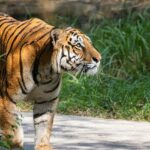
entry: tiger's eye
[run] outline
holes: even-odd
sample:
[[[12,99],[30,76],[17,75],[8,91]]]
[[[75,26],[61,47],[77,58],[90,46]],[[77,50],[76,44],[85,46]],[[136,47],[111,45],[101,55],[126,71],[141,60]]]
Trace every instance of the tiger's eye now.
[[[81,44],[79,43],[75,46],[80,47],[81,47]]]

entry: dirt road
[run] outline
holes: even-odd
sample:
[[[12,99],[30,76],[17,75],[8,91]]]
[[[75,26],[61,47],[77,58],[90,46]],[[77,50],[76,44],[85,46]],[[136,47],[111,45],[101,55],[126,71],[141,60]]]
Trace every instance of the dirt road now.
[[[150,150],[150,123],[146,122],[122,121],[124,120],[107,120],[103,119],[86,117],[70,116],[60,115],[56,115],[53,128],[53,132],[51,140],[52,144],[53,144],[54,150]],[[34,132],[32,122],[32,114],[30,113],[24,113],[23,125],[25,133],[25,150],[33,150],[34,134]]]

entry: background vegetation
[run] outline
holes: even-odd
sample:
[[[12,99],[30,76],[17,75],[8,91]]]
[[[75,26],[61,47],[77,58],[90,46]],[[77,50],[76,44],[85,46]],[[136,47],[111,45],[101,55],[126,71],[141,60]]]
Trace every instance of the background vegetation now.
[[[85,31],[91,38],[94,44],[101,53],[102,55],[102,61],[100,73],[97,75],[92,77],[84,76],[76,77],[69,75],[64,75],[63,85],[61,95],[61,99],[58,110],[59,113],[70,114],[86,115],[102,117],[107,118],[118,118],[140,120],[150,120],[150,53],[150,13],[149,9],[144,11],[131,13],[130,11],[125,17],[114,19],[104,19],[99,22],[92,22],[89,30]]]

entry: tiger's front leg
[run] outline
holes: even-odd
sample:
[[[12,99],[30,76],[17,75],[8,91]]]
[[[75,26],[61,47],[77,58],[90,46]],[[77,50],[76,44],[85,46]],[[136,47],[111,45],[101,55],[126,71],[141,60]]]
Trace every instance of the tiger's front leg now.
[[[35,150],[52,150],[52,147],[50,143],[49,142],[52,129],[53,122],[54,116],[56,110],[57,102],[58,104],[58,99],[56,98],[49,101],[48,101],[35,102],[34,107],[34,118],[35,134]]]
[[[23,146],[23,130],[21,124],[21,116],[18,111],[15,103],[11,101],[10,100],[10,99],[6,97],[2,98],[0,96],[0,127],[2,131],[2,141],[3,141],[7,142],[10,146],[11,148],[15,148],[19,147],[22,148]]]

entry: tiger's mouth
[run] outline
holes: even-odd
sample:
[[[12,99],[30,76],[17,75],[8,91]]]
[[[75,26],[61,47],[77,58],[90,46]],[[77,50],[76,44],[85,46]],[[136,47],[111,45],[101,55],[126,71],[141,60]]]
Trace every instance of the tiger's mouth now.
[[[82,72],[88,75],[94,75],[98,72],[99,68],[100,62],[98,63],[94,64],[96,63],[92,64],[94,63],[86,64],[83,66],[83,71]]]
[[[85,61],[82,59],[76,59],[76,61],[74,60],[70,60],[70,61],[65,57],[64,56],[62,60],[61,58],[61,63],[60,67],[62,71],[67,72],[69,72],[76,75],[81,74],[93,75],[97,73],[99,69],[100,63],[100,61],[98,62],[93,61],[89,62]]]
[[[74,72],[76,74],[82,74],[93,75],[97,73],[99,69],[100,63],[100,62],[96,63],[91,63],[85,64],[87,63],[81,64],[76,68],[73,70],[71,71]]]

